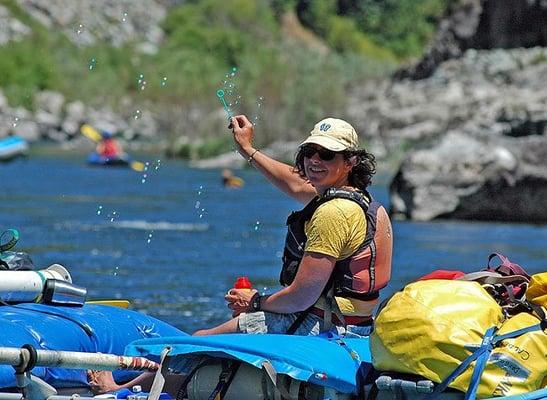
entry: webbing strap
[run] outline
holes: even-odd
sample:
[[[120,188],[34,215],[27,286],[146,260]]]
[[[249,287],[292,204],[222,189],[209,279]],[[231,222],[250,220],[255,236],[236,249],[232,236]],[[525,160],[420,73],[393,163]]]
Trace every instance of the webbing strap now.
[[[168,370],[168,366],[169,362],[166,361],[167,356],[171,350],[171,347],[167,346],[162,350],[160,358],[160,366],[156,372],[150,391],[148,398],[148,400],[158,400],[160,396],[164,386],[165,382],[165,378],[164,374],[167,374]]]
[[[533,325],[523,328],[519,329],[515,331],[509,332],[505,334],[497,336],[494,338],[493,343],[495,344],[506,339],[513,338],[535,330],[541,330],[541,324],[535,324],[537,325]]]
[[[331,285],[331,286],[325,297],[325,306],[323,320],[324,318],[323,330],[326,331],[330,331],[333,325],[332,324],[332,309],[334,293],[333,289],[333,285]]]
[[[482,342],[480,346],[469,356],[447,377],[436,387],[435,387],[434,391],[426,396],[426,400],[431,400],[436,399],[441,392],[445,390],[452,381],[467,369],[470,364],[478,358],[484,353],[491,347],[491,343],[496,327],[490,327],[486,332]]]
[[[485,334],[479,350],[480,354],[477,358],[476,362],[466,394],[464,400],[475,400],[476,394],[480,381],[483,372],[487,361],[493,349],[493,345],[494,335],[496,328],[492,326]]]
[[[287,335],[293,335],[300,326],[309,313],[309,309],[299,313],[298,317],[296,319],[289,327],[286,332]]]
[[[290,393],[288,392],[283,384],[278,384],[278,376],[277,372],[273,366],[270,361],[263,361],[262,366],[268,377],[272,383],[274,387],[279,393],[282,399],[290,399],[291,397]]]
[[[231,362],[229,361],[223,362],[222,370],[220,374],[218,383],[209,397],[208,400],[222,400],[230,386],[242,362],[238,360]]]
[[[496,327],[492,327],[487,330],[483,338],[482,342],[471,355],[466,358],[456,369],[437,386],[433,392],[426,397],[426,400],[431,400],[436,398],[439,394],[446,389],[453,380],[466,370],[473,361],[477,361],[475,365],[471,379],[464,400],[474,400],[479,386],[481,376],[484,370],[487,361],[496,344],[506,339],[514,338],[535,330],[541,330],[541,324],[536,324],[501,335],[494,335],[497,329]]]
[[[327,331],[327,332],[331,330],[333,326],[332,321],[332,314],[334,313],[340,322],[346,327],[346,323],[344,317],[334,297],[334,286],[333,283],[325,296],[324,322],[323,331]]]

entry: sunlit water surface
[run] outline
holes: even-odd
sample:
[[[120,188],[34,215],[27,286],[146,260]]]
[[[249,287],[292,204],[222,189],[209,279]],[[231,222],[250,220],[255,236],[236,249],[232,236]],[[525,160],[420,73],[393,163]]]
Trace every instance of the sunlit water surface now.
[[[223,297],[238,275],[247,275],[260,291],[276,290],[287,214],[300,206],[276,190],[252,169],[235,172],[246,181],[243,189],[225,189],[220,182],[220,170],[193,170],[180,162],[151,159],[147,172],[138,173],[129,169],[88,167],[80,157],[35,157],[0,165],[0,229],[16,228],[22,233],[18,248],[29,252],[38,268],[59,262],[68,268],[75,283],[87,288],[89,299],[130,298],[133,308],[166,321],[188,332],[225,321],[229,316]],[[532,273],[546,270],[547,227],[521,224],[479,223],[443,221],[430,223],[394,222],[395,243],[392,282],[382,293],[382,298],[402,287],[407,281],[438,268],[472,271],[484,267],[489,253],[495,251],[504,253]],[[387,203],[387,188],[379,185],[370,190],[382,202]]]

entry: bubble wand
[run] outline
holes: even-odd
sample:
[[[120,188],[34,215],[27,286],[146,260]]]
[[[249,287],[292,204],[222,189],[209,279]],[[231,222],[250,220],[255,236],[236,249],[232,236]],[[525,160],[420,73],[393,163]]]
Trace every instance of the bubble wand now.
[[[216,92],[216,93],[220,100],[227,115],[229,120],[233,117],[233,114],[229,107],[227,103],[226,104],[225,94],[224,90],[221,89]]]

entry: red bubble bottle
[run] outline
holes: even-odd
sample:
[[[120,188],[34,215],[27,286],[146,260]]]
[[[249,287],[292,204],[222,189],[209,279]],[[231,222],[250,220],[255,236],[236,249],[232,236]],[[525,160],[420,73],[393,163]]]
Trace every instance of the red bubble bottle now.
[[[238,277],[235,282],[234,287],[236,289],[241,289],[250,291],[253,289],[252,286],[252,285],[248,277]]]

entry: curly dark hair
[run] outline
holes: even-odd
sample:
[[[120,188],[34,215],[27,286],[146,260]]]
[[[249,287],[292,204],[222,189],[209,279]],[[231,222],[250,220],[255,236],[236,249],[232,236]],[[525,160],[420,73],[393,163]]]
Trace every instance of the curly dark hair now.
[[[357,157],[356,164],[349,174],[348,181],[351,186],[364,191],[372,182],[372,177],[376,172],[376,162],[375,157],[372,153],[368,153],[365,149],[359,149],[357,150],[348,150],[340,152],[343,156],[345,160],[349,161],[353,157]],[[305,178],[304,161],[304,157],[301,146],[295,156],[295,162],[294,169],[301,177]]]

